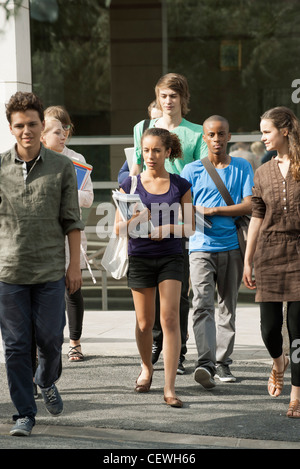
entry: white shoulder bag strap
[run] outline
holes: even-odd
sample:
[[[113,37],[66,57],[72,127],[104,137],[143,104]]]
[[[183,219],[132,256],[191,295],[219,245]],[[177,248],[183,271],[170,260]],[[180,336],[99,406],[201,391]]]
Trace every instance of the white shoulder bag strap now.
[[[133,194],[135,192],[137,185],[137,176],[132,176],[131,179],[131,187],[130,194]]]

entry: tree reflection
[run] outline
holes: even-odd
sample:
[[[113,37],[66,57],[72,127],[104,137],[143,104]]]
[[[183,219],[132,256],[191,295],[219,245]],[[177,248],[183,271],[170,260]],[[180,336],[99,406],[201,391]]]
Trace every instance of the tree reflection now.
[[[191,120],[200,121],[211,114],[218,113],[226,115],[231,123],[233,131],[251,131],[257,128],[260,114],[268,108],[278,105],[288,105],[299,115],[299,109],[291,100],[292,90],[291,85],[294,79],[300,78],[298,60],[300,49],[299,24],[300,18],[300,8],[298,0],[229,0],[225,2],[220,0],[167,0],[168,10],[168,51],[169,69],[185,74],[189,80],[191,91]],[[220,47],[223,40],[241,42],[241,68],[234,70],[221,70],[220,61]]]

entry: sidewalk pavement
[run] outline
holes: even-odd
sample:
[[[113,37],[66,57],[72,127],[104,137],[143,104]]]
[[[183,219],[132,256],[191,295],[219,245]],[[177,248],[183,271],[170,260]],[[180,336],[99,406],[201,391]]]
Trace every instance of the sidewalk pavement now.
[[[85,311],[82,345],[85,361],[71,364],[66,357],[68,346],[68,328],[65,329],[65,342],[63,348],[63,374],[57,385],[64,401],[64,411],[61,416],[54,418],[46,412],[41,397],[37,401],[38,411],[36,423],[30,438],[18,438],[9,436],[14,409],[9,396],[2,350],[0,356],[0,380],[1,384],[0,407],[0,449],[73,449],[132,450],[182,450],[186,451],[204,449],[300,449],[300,420],[286,418],[290,387],[290,370],[286,371],[285,380],[286,384],[280,398],[271,398],[267,391],[267,381],[271,365],[271,361],[261,339],[259,325],[259,313],[257,305],[240,304],[237,309],[237,330],[231,370],[238,380],[234,383],[224,383],[217,380],[217,386],[208,392],[193,380],[193,373],[196,356],[196,350],[192,328],[192,310],[190,316],[188,348],[185,365],[186,373],[176,378],[177,395],[185,402],[182,409],[169,408],[163,401],[163,390],[164,374],[162,356],[156,364],[150,393],[140,394],[133,392],[134,384],[140,370],[140,361],[134,336],[135,318],[133,311]]]

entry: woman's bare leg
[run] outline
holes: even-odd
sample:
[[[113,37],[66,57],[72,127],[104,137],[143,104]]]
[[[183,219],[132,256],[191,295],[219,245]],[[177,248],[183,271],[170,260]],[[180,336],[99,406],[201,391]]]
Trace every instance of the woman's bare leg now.
[[[179,309],[181,289],[181,282],[174,280],[165,280],[159,284],[161,324],[163,332],[163,351],[165,375],[164,395],[167,397],[176,397],[175,388],[175,382],[181,346],[181,341],[179,315]]]
[[[153,367],[151,358],[152,356],[152,344],[153,340],[152,333],[152,329],[154,324],[155,314],[155,298],[156,288],[145,288],[141,289],[132,289],[133,300],[134,302],[136,314],[136,330],[135,330],[137,346],[142,360],[142,372],[138,379],[137,383],[143,380],[149,381],[153,372]]]

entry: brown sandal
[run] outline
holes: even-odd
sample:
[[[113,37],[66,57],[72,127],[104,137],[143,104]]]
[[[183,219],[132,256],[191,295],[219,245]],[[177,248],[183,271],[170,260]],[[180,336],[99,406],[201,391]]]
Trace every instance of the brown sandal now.
[[[136,381],[134,390],[139,393],[146,393],[150,391],[150,388],[152,383],[152,379],[153,373],[152,374],[149,381],[145,380],[146,379],[142,380],[138,383],[138,380],[142,372],[143,371],[141,371]]]
[[[279,372],[274,369],[274,365],[273,365],[270,376],[268,382],[268,391],[270,396],[273,397],[278,397],[281,393],[283,388],[284,380],[283,380],[286,369],[289,364],[289,359],[287,359],[283,372]],[[274,388],[272,393],[270,389],[271,385]],[[279,391],[279,394],[275,395],[276,390]]]
[[[291,418],[300,418],[300,407],[300,403],[298,399],[296,399],[290,402],[288,410],[286,415]],[[298,413],[299,415],[297,416],[294,415],[294,413]]]
[[[164,396],[164,400],[166,403],[168,405],[172,407],[178,408],[182,408],[183,406],[183,404],[181,400],[177,397],[168,397]]]

